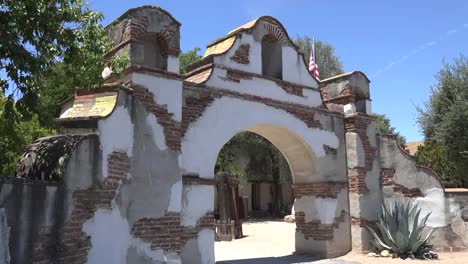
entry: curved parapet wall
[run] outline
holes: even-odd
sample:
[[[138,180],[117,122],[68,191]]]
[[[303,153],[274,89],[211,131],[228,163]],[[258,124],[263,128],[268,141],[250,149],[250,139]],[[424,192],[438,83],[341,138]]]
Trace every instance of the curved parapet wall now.
[[[400,147],[396,141],[394,136],[380,136],[379,140],[380,150],[380,185],[382,189],[384,201],[387,204],[391,203],[396,200],[400,200],[409,201],[421,208],[421,215],[425,215],[431,213],[427,223],[428,227],[435,229],[432,242],[436,248],[454,248],[466,247],[468,244],[468,232],[465,231],[466,222],[467,218],[463,216],[463,210],[460,209],[466,204],[468,200],[458,195],[446,195],[444,188],[440,179],[434,172],[427,168],[416,165],[415,159]]]
[[[87,136],[85,135],[60,135],[58,136],[48,137],[39,139],[28,146],[21,158],[17,167],[16,177],[32,180],[59,181],[64,175],[66,166],[71,155],[77,144]]]
[[[418,190],[422,195],[433,188],[442,189],[443,191],[443,186],[438,176],[433,172],[427,168],[416,165],[416,162],[412,156],[402,149],[393,136],[382,136],[380,138],[380,147],[381,167],[385,175],[381,175],[381,180],[386,181],[390,181],[390,170],[395,170],[392,176],[392,180],[394,184],[415,192]]]

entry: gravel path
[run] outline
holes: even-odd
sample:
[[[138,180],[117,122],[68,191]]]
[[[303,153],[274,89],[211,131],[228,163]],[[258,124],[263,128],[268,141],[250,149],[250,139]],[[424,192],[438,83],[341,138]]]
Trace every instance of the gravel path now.
[[[295,234],[295,224],[291,224],[280,221],[264,221],[260,222],[251,222],[243,224],[243,230],[245,237],[231,242],[215,242],[215,249],[216,261],[220,264],[286,264],[301,263],[324,264],[397,264],[403,263],[408,264],[422,264],[426,263],[449,264],[468,264],[468,252],[450,253],[439,253],[439,260],[435,261],[407,260],[369,257],[359,253],[352,252],[336,259],[320,260],[316,257],[303,255],[294,255],[295,248],[294,244]]]

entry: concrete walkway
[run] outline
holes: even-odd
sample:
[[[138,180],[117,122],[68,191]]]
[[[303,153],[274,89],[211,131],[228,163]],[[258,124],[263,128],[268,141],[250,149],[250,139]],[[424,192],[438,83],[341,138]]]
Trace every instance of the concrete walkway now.
[[[322,264],[361,264],[357,262],[352,262],[343,260],[333,259],[321,260],[317,260],[313,258],[305,256],[298,256],[290,255],[292,256],[274,257],[259,258],[247,259],[238,260],[222,261],[215,262],[218,264],[290,264],[301,263]]]
[[[304,255],[295,255],[295,224],[286,223],[282,221],[263,221],[261,222],[249,222],[243,224],[243,232],[246,237],[229,242],[216,242],[215,249],[216,261],[220,264],[283,264],[302,263],[325,264],[359,264],[361,263],[341,260],[319,260],[317,257]]]

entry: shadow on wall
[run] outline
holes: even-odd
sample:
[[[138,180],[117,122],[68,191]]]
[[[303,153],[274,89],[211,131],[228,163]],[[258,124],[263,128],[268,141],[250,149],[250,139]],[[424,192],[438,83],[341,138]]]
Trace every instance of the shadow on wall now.
[[[296,255],[292,254],[294,255],[290,255],[279,257],[272,257],[258,258],[246,259],[232,260],[215,262],[218,264],[273,264],[271,263],[280,264],[285,264],[304,263],[323,264],[358,264],[360,263],[334,259],[332,260],[320,260],[320,258],[316,256],[300,255]]]

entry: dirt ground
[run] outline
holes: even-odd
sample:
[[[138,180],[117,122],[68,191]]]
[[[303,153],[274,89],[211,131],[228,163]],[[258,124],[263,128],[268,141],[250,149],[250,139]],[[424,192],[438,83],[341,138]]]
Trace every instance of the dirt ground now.
[[[369,257],[360,253],[351,252],[346,255],[336,259],[320,260],[313,256],[297,255],[294,254],[295,248],[294,244],[295,236],[295,224],[291,224],[280,221],[263,221],[259,222],[248,222],[243,224],[243,232],[245,237],[231,242],[215,242],[215,249],[216,261],[220,264],[277,264],[303,263],[324,264],[377,264],[419,263],[456,264],[468,264],[468,252],[450,253],[439,253],[439,260],[435,261],[407,260]]]

